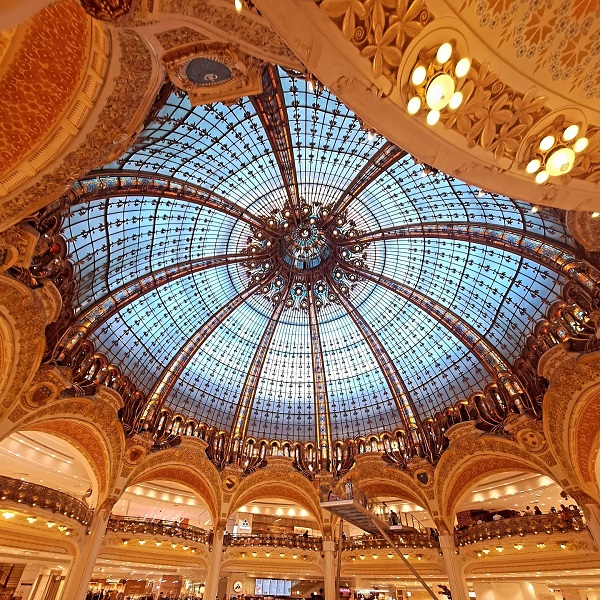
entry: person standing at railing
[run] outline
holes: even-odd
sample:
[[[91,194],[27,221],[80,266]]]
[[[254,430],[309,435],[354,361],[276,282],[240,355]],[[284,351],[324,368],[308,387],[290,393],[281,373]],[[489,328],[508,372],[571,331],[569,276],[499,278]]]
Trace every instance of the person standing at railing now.
[[[347,499],[352,499],[353,497],[353,486],[352,481],[349,477],[344,486]]]

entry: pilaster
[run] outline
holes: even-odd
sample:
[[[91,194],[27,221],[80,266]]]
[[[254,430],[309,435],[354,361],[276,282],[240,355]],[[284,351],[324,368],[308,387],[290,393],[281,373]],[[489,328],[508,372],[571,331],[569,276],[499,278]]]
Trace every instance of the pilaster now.
[[[453,536],[448,533],[442,533],[439,537],[439,541],[451,591],[453,600],[469,600],[468,590],[463,573],[462,565],[455,546]]]

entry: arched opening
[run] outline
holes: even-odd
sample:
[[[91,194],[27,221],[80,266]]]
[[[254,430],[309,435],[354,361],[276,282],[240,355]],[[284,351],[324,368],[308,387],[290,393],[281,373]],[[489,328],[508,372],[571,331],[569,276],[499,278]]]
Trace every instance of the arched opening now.
[[[225,544],[226,553],[221,573],[228,576],[227,581],[223,579],[220,585],[229,597],[238,593],[230,585],[234,573],[242,573],[243,590],[246,595],[310,597],[310,593],[318,593],[324,586],[322,569],[319,562],[323,548],[322,525],[317,515],[310,511],[306,501],[275,496],[264,496],[253,494],[248,500],[231,511],[226,525]]]
[[[188,524],[208,531],[212,530],[212,518],[206,501],[189,487],[175,482],[162,480],[152,480],[131,485],[126,488],[112,510],[113,515],[125,518],[146,520],[152,522],[164,521]]]
[[[559,511],[561,505],[568,505],[569,501],[561,487],[550,477],[537,473],[521,471],[506,471],[482,477],[475,481],[469,490],[465,492],[456,504],[455,513],[455,524],[460,526],[477,524],[478,521],[485,522],[507,518],[517,517],[529,513],[549,514],[554,510]]]
[[[59,437],[38,431],[20,431],[12,434],[0,442],[0,475],[32,484],[68,495],[90,508],[96,508],[99,490],[97,478],[89,461],[82,453],[70,443]],[[41,489],[37,492],[43,494],[45,490]]]
[[[303,506],[293,500],[278,498],[262,498],[247,502],[230,515],[227,525],[227,531],[233,536],[262,536],[267,540],[271,539],[279,541],[279,537],[283,540],[293,539],[300,535],[304,538],[313,537],[320,538],[322,534],[321,527],[318,519]]]
[[[143,597],[147,595],[154,597],[176,597],[195,594],[199,595],[206,582],[208,558],[212,547],[212,515],[206,500],[190,486],[164,479],[148,479],[128,486],[114,506],[107,528],[104,546],[96,562],[90,586],[91,590],[100,590],[122,592],[125,597]],[[112,584],[107,586],[107,573]]]

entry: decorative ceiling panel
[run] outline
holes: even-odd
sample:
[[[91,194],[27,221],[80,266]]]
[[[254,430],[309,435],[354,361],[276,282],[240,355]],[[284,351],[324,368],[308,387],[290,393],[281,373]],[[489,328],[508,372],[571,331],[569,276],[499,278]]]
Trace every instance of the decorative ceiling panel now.
[[[107,167],[92,199],[72,206],[64,228],[79,281],[76,316],[89,324],[88,334],[98,348],[159,405],[240,436],[302,440],[342,439],[400,427],[416,427],[419,420],[484,388],[491,380],[511,379],[510,367],[532,329],[558,297],[567,277],[561,265],[577,253],[557,211],[545,210],[533,215],[528,205],[478,191],[457,180],[423,167],[380,137],[370,137],[353,114],[327,90],[311,91],[303,80],[272,70],[271,96],[192,108],[186,97],[174,92],[126,155]],[[108,193],[118,173],[144,181],[144,193]],[[294,165],[284,164],[285,140],[291,141]],[[284,188],[297,176],[298,191]],[[197,194],[185,196],[184,185]]]

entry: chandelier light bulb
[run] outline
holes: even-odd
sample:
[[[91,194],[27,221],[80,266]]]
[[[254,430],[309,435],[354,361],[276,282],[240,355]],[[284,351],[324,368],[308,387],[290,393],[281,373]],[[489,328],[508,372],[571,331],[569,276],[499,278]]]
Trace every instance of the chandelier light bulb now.
[[[534,214],[538,212],[539,212],[539,207],[537,205],[533,205],[531,209],[531,212]]]
[[[426,120],[427,120],[427,124],[431,126],[435,125],[439,120],[440,116],[440,114],[439,110],[431,110],[428,114]]]
[[[541,141],[539,145],[540,150],[543,151],[547,151],[551,149],[555,142],[555,138],[553,135],[549,135],[544,137]]]
[[[539,172],[538,172],[535,178],[536,183],[541,184],[545,183],[548,179],[549,178],[549,174],[547,171],[543,170]]]
[[[444,64],[446,62],[451,58],[453,49],[450,43],[446,42],[440,46],[436,54],[436,59],[440,64]]]
[[[526,171],[531,174],[536,173],[539,169],[541,165],[541,161],[538,159],[532,159],[528,164],[526,168]]]
[[[426,101],[428,106],[434,110],[440,110],[446,107],[449,103],[451,98],[455,91],[455,83],[453,78],[449,74],[443,73],[436,76],[428,85],[426,95]]]
[[[598,218],[600,216],[600,212],[594,212],[591,214],[591,218]]]
[[[456,109],[460,106],[463,100],[463,94],[459,91],[453,94],[450,100],[449,105],[450,108],[455,110]]]
[[[418,96],[414,96],[408,103],[407,108],[409,114],[413,115],[417,113],[420,109],[422,104],[421,100]]]
[[[554,151],[546,160],[546,170],[550,176],[559,176],[569,172],[572,168],[575,160],[575,152],[570,148],[565,147]]]
[[[562,137],[564,141],[569,141],[574,139],[577,135],[579,131],[579,126],[575,124],[569,126],[564,130],[563,135]]]
[[[308,88],[311,93],[314,92],[315,88],[314,83],[312,79],[308,79]]]
[[[455,70],[455,74],[459,79],[467,75],[470,69],[471,65],[471,60],[468,58],[461,58],[456,65]]]
[[[411,80],[414,85],[417,86],[421,85],[425,80],[427,72],[425,66],[421,65],[416,67],[412,74]]]
[[[243,7],[243,5],[242,0],[235,0],[235,8],[236,12],[240,13],[242,11]]]
[[[581,152],[587,147],[589,142],[588,138],[584,137],[578,139],[573,146],[574,151],[577,153]]]

